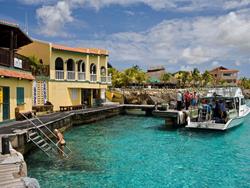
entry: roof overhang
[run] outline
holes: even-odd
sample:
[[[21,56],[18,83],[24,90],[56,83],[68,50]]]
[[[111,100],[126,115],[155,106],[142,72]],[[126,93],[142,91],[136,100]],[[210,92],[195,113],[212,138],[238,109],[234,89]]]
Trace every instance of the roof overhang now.
[[[29,44],[32,43],[32,40],[20,29],[18,25],[10,23],[3,21],[0,20],[0,47],[5,48],[10,48],[10,45],[11,31],[13,31],[14,37],[15,41],[16,39],[16,44],[14,44],[14,48],[17,49],[21,47]]]

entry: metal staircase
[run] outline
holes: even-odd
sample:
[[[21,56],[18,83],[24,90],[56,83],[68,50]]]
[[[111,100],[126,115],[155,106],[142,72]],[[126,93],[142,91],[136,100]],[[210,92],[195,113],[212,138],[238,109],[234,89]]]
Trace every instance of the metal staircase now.
[[[38,117],[34,115],[33,117],[35,117],[33,119],[29,119],[28,117],[21,113],[22,116],[31,123],[34,127],[35,128],[27,132],[28,137],[28,141],[31,141],[48,156],[51,157],[59,154],[60,152],[64,157],[68,158],[71,152],[72,152],[66,145],[65,148],[68,152],[67,153],[60,148],[50,137],[44,132],[45,129],[48,134],[49,132],[54,138],[58,138],[57,137]],[[39,125],[35,123],[37,123],[38,121]],[[42,130],[43,127],[44,129],[44,130]]]

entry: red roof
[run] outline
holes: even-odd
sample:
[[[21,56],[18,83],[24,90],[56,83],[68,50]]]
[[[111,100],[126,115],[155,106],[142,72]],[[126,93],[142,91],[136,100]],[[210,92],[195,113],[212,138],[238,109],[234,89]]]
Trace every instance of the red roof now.
[[[222,66],[215,68],[212,70],[208,72],[212,72],[217,71],[224,72],[240,72],[238,70],[232,69],[228,69]]]
[[[52,44],[52,48],[59,50],[72,51],[72,52],[85,53],[89,54],[104,55],[108,55],[108,51],[106,50],[101,49],[89,48],[77,48],[69,47],[61,45],[56,44]]]
[[[26,73],[13,70],[1,69],[0,70],[0,76],[10,77],[14,78],[18,78],[30,80],[34,80],[35,79],[34,76],[33,76],[30,74]]]

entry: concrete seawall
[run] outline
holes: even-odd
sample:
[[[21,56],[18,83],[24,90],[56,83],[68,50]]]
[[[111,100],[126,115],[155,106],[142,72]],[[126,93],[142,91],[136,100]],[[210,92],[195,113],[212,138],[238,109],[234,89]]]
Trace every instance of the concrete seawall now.
[[[96,108],[80,110],[76,111],[57,113],[52,114],[40,117],[39,118],[50,130],[59,129],[63,132],[71,127],[91,123],[97,121],[123,113],[123,107],[119,105],[115,106],[111,106]],[[36,128],[28,121],[23,121],[21,122],[13,122],[8,125],[2,126],[0,129],[0,135],[8,135],[10,139],[12,147],[24,155],[36,147],[32,142],[28,142],[28,137],[27,133],[31,130]],[[39,121],[34,120],[39,127],[46,133],[47,133],[49,137],[53,136],[45,129],[43,125],[39,125]]]

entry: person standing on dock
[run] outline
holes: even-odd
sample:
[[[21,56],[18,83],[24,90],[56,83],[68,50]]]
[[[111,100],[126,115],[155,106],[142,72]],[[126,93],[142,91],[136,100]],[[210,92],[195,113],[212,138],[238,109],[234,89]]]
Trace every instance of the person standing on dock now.
[[[182,110],[182,104],[183,98],[182,94],[180,90],[178,90],[177,95],[177,110],[180,111]]]
[[[184,95],[184,98],[186,110],[188,110],[190,105],[191,99],[191,95],[188,90],[187,90]]]
[[[57,138],[58,142],[55,144],[61,149],[58,151],[63,157],[64,147],[66,144],[66,142],[65,142],[63,134],[57,129],[54,129],[54,132]]]

